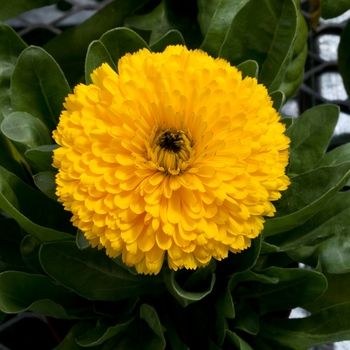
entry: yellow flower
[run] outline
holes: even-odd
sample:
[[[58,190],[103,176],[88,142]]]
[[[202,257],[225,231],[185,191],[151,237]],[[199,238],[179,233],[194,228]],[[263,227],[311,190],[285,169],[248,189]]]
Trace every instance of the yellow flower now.
[[[54,166],[60,169],[56,178],[58,200],[73,214],[72,223],[85,233],[92,246],[105,247],[108,255],[114,258],[121,254],[125,265],[136,267],[138,273],[158,274],[165,258],[170,268],[176,270],[180,268],[194,269],[208,264],[212,258],[220,260],[228,256],[229,251],[237,253],[250,246],[252,238],[257,237],[263,228],[264,216],[274,216],[275,209],[271,202],[280,198],[280,191],[285,190],[290,182],[284,171],[288,161],[289,139],[283,134],[285,127],[279,122],[280,116],[272,107],[272,102],[265,87],[252,78],[242,79],[240,72],[223,59],[215,59],[200,50],[189,50],[182,46],[168,46],[163,53],[151,53],[146,48],[133,54],[127,54],[118,61],[118,74],[105,63],[91,74],[93,85],[77,85],[73,93],[67,97],[54,138],[61,147],[54,151]]]

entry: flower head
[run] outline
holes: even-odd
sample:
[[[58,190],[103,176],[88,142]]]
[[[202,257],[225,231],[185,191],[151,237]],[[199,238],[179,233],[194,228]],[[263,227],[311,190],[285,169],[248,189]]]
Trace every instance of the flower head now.
[[[284,171],[288,161],[289,139],[283,134],[285,130],[265,87],[252,78],[247,77],[243,79],[240,72],[223,59],[215,59],[200,50],[189,50],[182,46],[168,46],[163,53],[153,53],[143,49],[133,54],[127,54],[118,61],[118,74],[105,63],[91,74],[93,85],[77,85],[73,93],[67,97],[54,138],[61,147],[54,151],[54,166],[59,169],[56,179],[58,200],[73,214],[72,223],[85,233],[92,246],[105,247],[108,255],[113,258],[121,255],[125,265],[135,266],[139,273],[159,273],[166,256],[169,267],[175,270],[181,268],[194,269],[208,264],[212,258],[219,260],[227,257],[229,251],[236,253],[249,247],[253,238],[257,237],[263,228],[264,216],[274,216],[275,209],[271,202],[280,198],[280,191],[285,190],[290,182]]]

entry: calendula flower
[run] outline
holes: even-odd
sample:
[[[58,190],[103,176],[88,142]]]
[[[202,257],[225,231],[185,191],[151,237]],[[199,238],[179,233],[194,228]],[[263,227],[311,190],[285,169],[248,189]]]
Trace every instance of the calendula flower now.
[[[56,179],[58,200],[73,214],[72,223],[82,231],[93,246],[106,249],[106,253],[112,258],[122,255],[123,262],[129,266],[135,266],[139,273],[158,274],[165,258],[173,270],[181,268],[194,269],[208,264],[212,258],[220,260],[228,256],[229,251],[236,253],[249,247],[253,238],[257,237],[263,228],[264,216],[274,216],[275,209],[271,202],[280,198],[280,191],[285,190],[290,182],[284,171],[288,161],[289,138],[284,135],[285,126],[279,122],[280,117],[276,111],[265,87],[249,76],[243,80],[240,72],[223,59],[215,59],[200,50],[190,50],[182,46],[168,46],[163,53],[153,53],[145,49],[123,56],[118,63],[118,73],[105,63],[91,74],[93,85],[77,85],[73,93],[67,97],[54,138],[61,147],[54,151],[54,166],[59,169]]]

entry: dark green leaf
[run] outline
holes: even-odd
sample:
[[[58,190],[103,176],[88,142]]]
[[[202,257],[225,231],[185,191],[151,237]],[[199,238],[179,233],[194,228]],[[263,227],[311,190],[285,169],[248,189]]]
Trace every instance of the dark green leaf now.
[[[1,130],[6,137],[13,141],[21,143],[30,148],[34,148],[40,146],[50,144],[52,143],[52,139],[49,131],[45,124],[40,120],[25,112],[15,112],[10,114],[5,118],[1,124]]]
[[[36,8],[47,6],[57,3],[60,0],[18,0],[10,2],[6,0],[0,0],[0,6],[1,10],[0,15],[0,21],[5,21],[22,13]]]
[[[330,142],[335,127],[338,120],[339,111],[339,107],[334,105],[321,105],[308,110],[299,117],[295,119],[292,127],[288,129],[286,134],[291,138],[290,153],[290,159],[289,172],[295,174],[300,174],[305,172],[314,168],[314,167],[325,153]]]
[[[49,54],[39,47],[32,46],[24,50],[18,59],[17,64],[12,75],[11,92],[12,103],[14,111],[25,111],[39,119],[51,130],[56,128],[60,114],[63,108],[63,102],[67,96],[71,91],[65,78],[59,66]]]
[[[84,334],[88,333],[93,327],[93,326],[92,322],[82,321],[80,321],[71,328],[68,333],[64,339],[58,346],[53,349],[56,350],[82,350],[87,348],[83,347],[77,344],[76,339],[78,338]],[[94,350],[100,349],[99,347],[95,348]]]
[[[272,319],[267,319],[261,323],[260,335],[273,340],[280,344],[294,348],[300,348],[305,349],[314,346],[350,339],[350,320],[349,316],[350,308],[350,303],[343,303],[323,310],[305,318],[295,319],[284,319],[278,318]]]
[[[225,317],[219,314],[217,314],[215,326],[216,339],[215,339],[217,344],[220,346],[222,346],[224,342],[226,334],[226,332],[228,329],[228,325]]]
[[[254,298],[258,298],[259,301],[260,313],[264,314],[271,311],[288,310],[310,303],[315,300],[323,294],[327,288],[327,280],[321,273],[309,270],[296,268],[288,268],[284,269],[282,268],[272,267],[261,272],[266,276],[272,278],[277,278],[279,281],[275,284],[270,284],[253,282],[250,289],[245,290],[244,297],[249,299]]]
[[[281,118],[280,122],[284,124],[285,124],[286,128],[287,131],[292,125],[294,120],[292,117],[283,117],[285,118]]]
[[[185,307],[204,298],[209,294],[210,294],[212,290],[215,283],[216,278],[214,272],[212,275],[210,284],[208,288],[202,292],[190,292],[186,291],[182,288],[178,284],[175,279],[175,272],[172,270],[163,268],[164,278],[165,283],[169,292],[179,303],[181,306]]]
[[[39,260],[39,250],[41,246],[41,242],[33,236],[31,235],[26,235],[23,239],[21,243],[20,249],[21,251],[22,257],[26,264],[39,274],[45,275],[45,272],[42,267]]]
[[[239,253],[231,253],[230,251],[228,258],[222,261],[218,265],[218,269],[220,269],[222,273],[228,276],[232,276],[234,274],[238,272],[242,272],[246,271],[250,269],[255,265],[260,253],[261,246],[262,242],[262,236],[260,235],[251,241],[251,246],[247,249]]]
[[[186,281],[183,286],[184,289],[189,290],[196,290],[200,289],[203,285],[207,285],[210,284],[217,265],[216,261],[213,258],[206,267],[201,267],[194,271]]]
[[[25,152],[24,155],[27,158],[31,165],[30,166],[39,172],[45,171],[44,172],[48,171],[51,172],[55,170],[52,165],[53,159],[52,160],[53,154],[53,150],[58,148],[60,146],[56,145],[45,145],[43,146],[38,146],[40,147],[30,149]]]
[[[107,300],[116,301],[144,294],[148,294],[161,293],[164,289],[163,283],[160,276],[147,276],[139,275],[135,276],[131,274],[126,270],[115,263],[106,255],[105,251],[101,251],[91,248],[89,249],[79,250],[74,242],[52,242],[43,245],[40,252],[40,261],[45,271],[53,278],[61,284],[90,300]]]
[[[331,238],[322,243],[318,246],[316,251],[314,255],[318,256],[318,263],[319,269],[330,273],[337,274],[349,273],[350,271],[350,228],[346,229],[342,235],[337,237]]]
[[[30,272],[32,271],[26,264],[23,260],[21,255],[20,248],[20,244],[23,237],[22,236],[19,225],[17,224],[15,220],[7,218],[1,218],[0,221],[0,272],[11,270]]]
[[[350,304],[350,273],[344,274],[332,274],[324,273],[328,283],[328,287],[325,293],[318,299],[314,302],[310,304],[304,306],[304,310],[305,309],[313,313],[318,311],[329,307],[334,305],[349,302]]]
[[[22,159],[20,155],[17,150],[9,139],[5,137],[1,132],[0,134],[0,150],[1,148],[0,157],[0,165],[9,171],[15,174],[19,177],[24,181],[28,180],[27,174],[24,169],[24,164],[22,163]]]
[[[165,311],[163,315],[163,317],[162,321],[166,329],[166,334],[169,341],[168,345],[170,345],[172,349],[183,350],[190,350],[190,349],[180,338],[177,330],[174,325],[176,318],[176,313],[169,312]],[[179,319],[181,323],[181,327],[185,328],[186,330],[186,322],[182,322],[188,320],[183,320],[181,316],[177,318]],[[176,311],[178,312],[180,311],[177,304],[175,304]],[[185,310],[180,310],[183,311]]]
[[[350,22],[349,20],[342,32],[341,37],[341,38],[338,49],[338,67],[339,71],[342,76],[344,85],[348,95],[350,96],[350,73],[349,69],[350,63],[350,52],[349,48],[350,42]],[[349,1],[347,0],[342,0],[347,2]]]
[[[74,239],[74,237],[64,232],[69,232],[73,229],[69,221],[71,215],[64,211],[60,203],[53,201],[40,192],[39,192],[27,185],[16,176],[0,166],[0,207],[7,213],[16,220],[23,229],[41,241],[60,240],[67,240]]]
[[[126,330],[129,325],[133,320],[133,318],[130,318],[122,322],[117,322],[117,320],[108,318],[102,318],[98,320],[95,328],[84,334],[76,339],[77,344],[84,347],[90,347],[102,344],[107,340]]]
[[[282,194],[282,198],[275,204],[277,210],[276,214],[276,218],[266,220],[263,233],[266,237],[290,230],[302,224],[310,218],[324,206],[328,201],[332,197],[342,188],[347,181],[350,175],[350,163],[346,163],[335,166],[319,168],[292,178],[292,183],[288,189]]]
[[[76,240],[76,244],[77,246],[80,250],[85,249],[91,246],[89,241],[86,238],[84,234],[85,233],[78,229],[77,231]]]
[[[206,36],[210,26],[213,17],[217,9],[217,7],[220,2],[220,0],[213,0],[209,2],[204,0],[199,0],[198,3],[198,20],[202,34],[204,37]]]
[[[259,316],[250,303],[249,299],[248,302],[242,302],[237,304],[236,311],[236,316],[233,324],[234,329],[239,329],[245,332],[253,335],[257,335],[260,325],[259,320]]]
[[[10,89],[11,77],[17,61],[18,57],[27,46],[21,38],[16,33],[12,28],[0,22],[0,64],[1,68],[0,81],[0,123],[8,114],[12,113],[11,93]],[[12,2],[9,2],[5,0],[0,0],[0,6],[1,10],[0,15],[0,20],[3,20],[6,12],[4,6],[12,9],[15,7]]]
[[[35,275],[22,272],[12,271],[8,271],[0,274],[0,309],[5,312],[10,313],[17,313],[29,310],[53,317],[68,319],[73,319],[78,317],[74,315],[83,316],[86,311],[90,311],[86,307],[86,302],[73,293],[62,288],[45,276],[39,275]]]
[[[243,79],[248,76],[248,77],[257,78],[259,73],[259,67],[256,61],[251,60],[247,60],[237,65],[238,70],[242,72],[242,77]]]
[[[158,6],[151,12],[144,15],[135,16],[127,18],[126,22],[127,26],[141,30],[151,32],[149,41],[150,45],[153,45],[172,29],[177,30],[182,33],[186,43],[189,48],[197,48],[202,40],[202,36],[200,30],[197,20],[198,9],[195,1],[179,0],[175,1],[169,0],[162,0]]]
[[[349,213],[350,203],[350,192],[342,192],[336,194],[323,208],[304,224],[290,231],[279,234],[268,239],[268,242],[279,247],[279,251],[287,251],[292,249],[296,249],[314,240],[318,240],[321,238],[336,235],[342,235],[345,231],[350,229],[350,217]]]
[[[217,311],[219,315],[221,315],[227,318],[234,318],[235,316],[235,310],[233,301],[230,288],[226,288],[226,292],[220,292],[216,300],[215,305]]]
[[[172,45],[185,45],[185,43],[184,39],[182,35],[179,31],[175,30],[171,30],[168,32],[162,37],[157,41],[150,45],[150,49],[154,52],[163,52],[167,46]]]
[[[166,343],[163,332],[164,332],[163,328],[161,324],[156,310],[152,307],[146,304],[142,304],[140,310],[140,318],[145,320],[149,327],[152,331],[152,335],[149,335],[145,338],[141,338],[142,349],[157,350],[161,350],[165,349]]]
[[[306,22],[303,16],[298,11],[297,35],[296,39],[294,43],[293,51],[291,61],[286,69],[285,76],[283,81],[279,88],[279,90],[283,91],[287,99],[291,98],[298,90],[303,80],[304,76],[304,67],[307,56],[308,50],[307,44],[308,34],[308,27]],[[300,7],[300,3],[296,2],[297,6]]]
[[[198,18],[203,35],[205,34],[204,40],[201,46],[201,49],[214,57],[218,57],[221,48],[223,44],[234,19],[241,10],[251,0],[241,0],[232,2],[231,0],[218,0],[210,2],[203,0],[199,0],[198,3],[199,11]],[[235,62],[236,65],[248,58],[252,58],[248,54],[239,62]]]
[[[283,92],[281,91],[274,91],[274,92],[270,94],[270,96],[273,102],[273,109],[274,107],[279,113],[284,104],[285,100],[285,96]]]
[[[105,47],[109,53],[113,62],[117,65],[118,60],[127,53],[134,53],[144,48],[148,48],[148,46],[144,40],[137,34],[133,31],[127,28],[118,28],[110,30],[101,36],[100,40]]]
[[[350,0],[339,0],[335,1],[329,0],[320,0],[321,4],[321,14],[322,18],[328,19],[340,16],[342,14],[348,10],[350,9]]]
[[[122,257],[120,256],[116,258],[111,259],[113,260],[112,261],[119,265],[121,267],[126,270],[133,275],[138,275],[138,274],[135,267],[134,266],[130,267],[125,265],[122,260]]]
[[[111,29],[123,25],[125,18],[130,15],[150,0],[123,0],[121,1],[114,1],[106,6],[82,24],[66,30],[48,43],[44,47],[56,60],[62,68],[67,78],[72,85],[76,85],[79,80],[85,75],[83,71],[86,52],[88,47],[93,40],[98,40],[102,34]]]
[[[116,68],[117,61],[113,61],[109,53],[103,43],[98,40],[94,40],[90,45],[87,52],[85,64],[85,78],[86,84],[91,84],[92,82],[90,75],[96,68],[100,67],[103,63],[107,63],[117,72],[117,66]]]
[[[346,162],[350,162],[350,143],[349,143],[342,145],[325,154],[316,165],[316,167],[329,166],[341,164]]]
[[[226,335],[227,338],[240,350],[253,350],[247,342],[246,342],[235,333],[231,331],[227,330]]]
[[[55,177],[56,173],[51,171],[52,172],[40,172],[33,176],[34,182],[35,184],[40,190],[42,192],[50,198],[56,201],[57,201],[57,197],[55,193],[56,192],[56,188]]]
[[[259,82],[263,83],[268,89],[270,93],[278,90],[284,78],[286,70],[292,57],[294,43],[297,33],[298,12],[294,1],[290,0],[261,0],[258,7],[254,1],[247,1],[234,18],[226,35],[219,52],[219,56],[228,60],[231,64],[236,65],[245,60],[247,57],[256,61],[260,67]]]

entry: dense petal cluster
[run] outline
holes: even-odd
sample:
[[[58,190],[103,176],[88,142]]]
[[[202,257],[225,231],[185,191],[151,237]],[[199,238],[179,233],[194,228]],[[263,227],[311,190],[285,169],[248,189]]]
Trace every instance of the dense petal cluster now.
[[[111,258],[121,255],[125,265],[135,266],[139,273],[159,273],[165,258],[173,270],[181,268],[194,269],[208,264],[212,258],[219,260],[227,257],[229,251],[236,253],[249,247],[253,238],[257,237],[263,228],[264,216],[274,216],[275,209],[271,202],[280,198],[280,191],[285,190],[290,182],[284,171],[288,161],[289,138],[284,135],[285,128],[282,124],[265,87],[252,78],[243,79],[240,72],[223,59],[215,59],[200,50],[189,50],[182,46],[169,46],[163,53],[151,53],[146,48],[133,54],[127,54],[118,61],[118,74],[105,63],[91,74],[93,84],[76,86],[74,93],[67,97],[54,138],[61,147],[54,151],[54,166],[60,169],[56,178],[58,200],[73,214],[72,223],[82,231],[93,246],[104,247]]]

